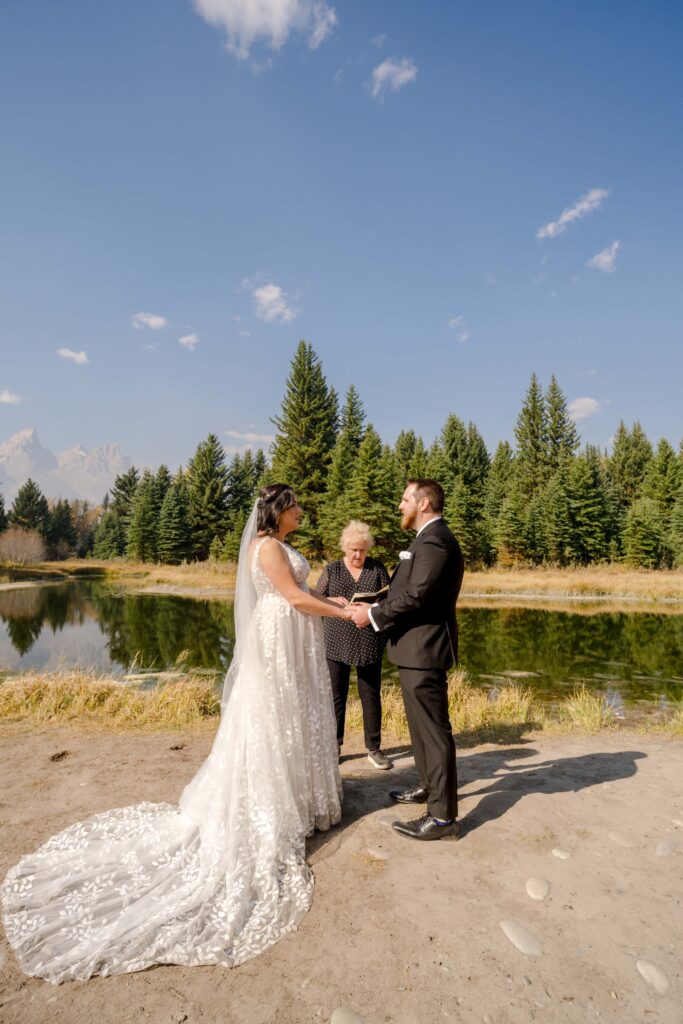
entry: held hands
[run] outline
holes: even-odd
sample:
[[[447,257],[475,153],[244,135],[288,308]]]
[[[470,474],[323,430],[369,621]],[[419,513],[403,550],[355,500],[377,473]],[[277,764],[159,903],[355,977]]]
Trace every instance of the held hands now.
[[[349,605],[349,601],[345,597],[341,596],[336,596],[328,598],[329,601],[338,605],[343,608],[345,608]]]
[[[347,610],[349,613],[348,617],[359,629],[367,627],[370,623],[369,614],[370,604],[359,602],[350,606]]]

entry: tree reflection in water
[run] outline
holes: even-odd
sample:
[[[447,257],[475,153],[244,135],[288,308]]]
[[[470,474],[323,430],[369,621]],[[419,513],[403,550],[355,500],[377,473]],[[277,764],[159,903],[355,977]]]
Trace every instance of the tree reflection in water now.
[[[462,608],[458,612],[461,663],[475,682],[487,687],[498,685],[507,677],[533,689],[542,700],[555,700],[582,680],[595,689],[617,691],[626,704],[636,701],[680,700],[683,696],[683,615],[606,611],[590,615],[525,607]],[[70,635],[69,658],[81,643],[84,653],[96,651],[99,668],[127,671],[133,665],[142,669],[168,670],[183,652],[188,652],[184,665],[190,668],[226,672],[234,644],[233,608],[228,602],[128,593],[104,581],[93,579],[0,592],[0,650],[15,656],[0,667],[40,668],[59,660],[64,635]]]

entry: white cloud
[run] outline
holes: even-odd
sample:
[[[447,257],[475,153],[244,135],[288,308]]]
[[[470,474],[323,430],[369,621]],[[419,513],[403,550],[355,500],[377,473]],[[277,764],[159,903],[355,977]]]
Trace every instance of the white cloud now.
[[[289,295],[277,284],[270,282],[257,287],[253,291],[254,309],[257,317],[267,323],[278,324],[288,323],[296,317],[300,311],[291,305]]]
[[[195,347],[199,344],[200,340],[198,334],[193,333],[181,336],[178,340],[178,342],[189,350],[194,351]]]
[[[264,443],[271,443],[274,439],[274,435],[268,434],[263,434],[251,432],[243,432],[232,430],[225,430],[223,435],[241,441],[248,445]]]
[[[382,47],[386,38],[385,33],[378,33],[370,40],[373,46],[378,49]]]
[[[135,329],[143,329],[148,328],[154,330],[158,330],[170,326],[169,321],[161,315],[139,312],[131,316],[131,320],[132,324]]]
[[[616,269],[616,257],[620,247],[620,242],[616,239],[610,246],[595,255],[587,262],[587,266],[601,271],[607,273],[613,273]]]
[[[402,87],[416,79],[418,71],[417,66],[411,58],[405,57],[400,59],[388,58],[372,70],[372,76],[371,93],[374,98],[380,97],[388,91],[396,92]]]
[[[600,403],[596,399],[589,397],[582,397],[572,400],[568,405],[568,412],[571,419],[576,422],[586,419],[601,411]]]
[[[86,352],[84,351],[77,352],[68,348],[59,348],[56,354],[63,358],[70,360],[79,365],[88,364],[88,358]]]
[[[3,389],[0,393],[0,404],[15,405],[19,404],[22,400],[20,395],[12,392],[7,389]]]
[[[466,342],[470,336],[469,330],[466,326],[464,318],[461,314],[457,316],[451,317],[448,321],[448,326],[457,332],[457,340],[462,343]]]
[[[308,46],[315,50],[329,35],[338,21],[335,9],[322,0],[193,0],[193,6],[200,16],[210,24],[223,30],[227,37],[227,50],[240,59],[247,59],[254,43],[263,41],[274,50],[281,49],[292,31],[308,34]]]
[[[536,234],[537,239],[551,238],[561,234],[572,223],[585,217],[598,208],[609,194],[609,190],[598,188],[593,188],[586,193],[571,206],[566,208],[557,220],[549,222],[538,230]]]

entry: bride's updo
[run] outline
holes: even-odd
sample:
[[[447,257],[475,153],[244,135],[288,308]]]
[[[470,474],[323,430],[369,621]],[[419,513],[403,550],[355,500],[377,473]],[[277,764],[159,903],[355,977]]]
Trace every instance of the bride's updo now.
[[[278,528],[278,519],[285,510],[297,504],[297,498],[291,487],[285,484],[272,484],[261,489],[257,505],[257,532],[268,534],[276,532]]]

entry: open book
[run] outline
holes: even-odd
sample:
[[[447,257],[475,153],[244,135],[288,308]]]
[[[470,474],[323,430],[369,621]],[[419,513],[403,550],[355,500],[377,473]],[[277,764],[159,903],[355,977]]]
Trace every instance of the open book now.
[[[388,584],[376,592],[354,593],[349,603],[364,603],[373,604],[384,599],[387,595],[389,588]]]

